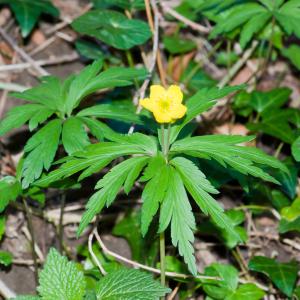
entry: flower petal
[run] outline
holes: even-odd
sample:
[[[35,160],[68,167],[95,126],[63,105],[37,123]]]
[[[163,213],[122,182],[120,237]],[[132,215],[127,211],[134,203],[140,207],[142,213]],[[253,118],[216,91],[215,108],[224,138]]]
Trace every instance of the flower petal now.
[[[155,110],[157,105],[156,104],[154,101],[148,98],[144,98],[146,99],[141,99],[139,102],[140,105],[144,108],[152,112]]]
[[[167,93],[167,97],[174,103],[178,104],[182,103],[183,98],[183,94],[179,86],[175,85],[172,85],[168,88]]]
[[[165,99],[166,97],[166,91],[164,87],[160,85],[152,85],[150,88],[150,99],[156,101],[158,101],[160,99]]]
[[[159,109],[157,109],[153,111],[154,116],[155,120],[159,123],[169,123],[173,122],[173,120],[169,113],[167,113]]]
[[[181,118],[186,114],[187,108],[185,105],[179,104],[177,105],[173,105],[170,109],[170,116],[174,119],[179,119]]]

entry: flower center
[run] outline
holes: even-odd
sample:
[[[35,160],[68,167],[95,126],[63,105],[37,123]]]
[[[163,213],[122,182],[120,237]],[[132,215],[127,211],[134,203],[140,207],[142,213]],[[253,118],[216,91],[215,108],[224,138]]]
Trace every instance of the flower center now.
[[[170,106],[170,101],[167,99],[163,99],[165,100],[160,100],[159,103],[159,105],[162,111],[167,112],[169,110]]]

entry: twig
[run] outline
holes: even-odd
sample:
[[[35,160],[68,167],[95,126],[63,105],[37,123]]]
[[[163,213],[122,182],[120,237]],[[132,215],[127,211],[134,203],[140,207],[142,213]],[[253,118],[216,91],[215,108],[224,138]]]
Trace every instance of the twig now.
[[[167,300],[173,300],[176,296],[179,290],[181,283],[180,281],[175,288],[169,296]]]
[[[108,249],[103,242],[100,237],[98,232],[95,228],[94,230],[94,234],[99,244],[99,245],[105,254],[113,257],[118,260],[131,265],[137,268],[140,268],[151,272],[156,274],[160,274],[161,272],[160,270],[155,268],[144,265],[134,261],[126,258]],[[168,277],[180,278],[185,279],[190,278],[194,278],[202,280],[220,280],[220,278],[211,276],[198,275],[194,277],[191,275],[173,272],[167,272],[164,274]]]
[[[9,299],[17,297],[16,296],[16,295],[0,278],[0,293],[5,299]]]
[[[78,59],[79,57],[78,53],[77,52],[73,52],[73,53],[65,55],[63,55],[59,57],[50,57],[49,59],[39,60],[35,62],[36,64],[40,66],[44,66],[60,64],[69,62],[73,62],[73,61]],[[0,67],[0,72],[4,72],[22,70],[32,67],[31,63],[20,63],[16,64],[2,65]]]
[[[106,275],[107,273],[97,258],[92,248],[92,244],[93,238],[96,233],[96,227],[89,236],[88,241],[88,248],[91,255],[94,261],[98,267],[100,271],[103,275]]]
[[[28,89],[28,87],[13,83],[0,82],[0,90],[5,90],[17,92],[22,92],[27,89]]]
[[[210,29],[204,26],[194,22],[180,14],[172,8],[165,3],[166,2],[161,1],[160,4],[164,12],[169,14],[176,19],[182,22],[186,25],[190,27],[192,29],[201,33],[208,34],[210,31]]]
[[[60,214],[58,230],[59,240],[59,250],[61,254],[63,250],[63,246],[64,228],[63,222],[64,216],[64,211],[66,199],[66,196],[64,192],[61,196],[61,203]]]
[[[224,78],[219,84],[218,86],[221,88],[222,88],[228,84],[235,75],[240,69],[247,61],[251,56],[253,52],[254,52],[258,45],[258,41],[253,41],[252,46],[246,51],[244,53],[243,57],[232,66],[228,73]]]
[[[49,73],[38,65],[24,50],[20,48],[12,38],[0,27],[0,34],[3,38],[19,55],[25,60],[30,63],[35,70],[42,76],[46,76],[50,74]]]

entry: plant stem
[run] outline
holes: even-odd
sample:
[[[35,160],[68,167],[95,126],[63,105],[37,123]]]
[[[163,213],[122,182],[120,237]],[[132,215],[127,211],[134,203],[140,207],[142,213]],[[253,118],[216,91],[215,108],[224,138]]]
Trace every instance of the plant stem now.
[[[161,232],[160,235],[160,263],[161,277],[160,275],[161,283],[164,287],[165,286],[166,280],[165,271],[165,236],[164,232]],[[164,297],[163,297],[160,299],[164,299]]]
[[[164,157],[165,155],[165,131],[164,124],[161,124],[161,138],[162,150]]]
[[[58,231],[59,241],[59,250],[62,255],[63,249],[63,243],[64,231],[63,220],[65,204],[66,200],[66,196],[64,192],[61,196],[61,204],[60,215]]]
[[[34,270],[35,270],[34,274],[36,286],[38,285],[38,271],[37,256],[35,250],[35,238],[33,226],[32,221],[32,215],[26,200],[23,196],[22,199],[24,206],[26,214],[27,221],[28,223],[28,227],[31,237],[31,246],[32,256],[34,264]]]
[[[168,158],[169,149],[170,145],[170,140],[171,128],[170,124],[168,124],[167,131],[167,135],[165,149],[165,157]]]

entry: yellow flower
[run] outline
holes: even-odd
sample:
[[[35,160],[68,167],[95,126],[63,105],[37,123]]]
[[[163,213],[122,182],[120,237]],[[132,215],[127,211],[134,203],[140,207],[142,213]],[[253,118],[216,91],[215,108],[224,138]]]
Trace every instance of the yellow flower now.
[[[152,112],[155,118],[158,123],[172,123],[181,118],[186,114],[187,108],[182,104],[183,96],[182,92],[179,86],[172,85],[167,89],[159,85],[152,85],[150,88],[150,98],[140,99],[140,105],[146,109]]]

